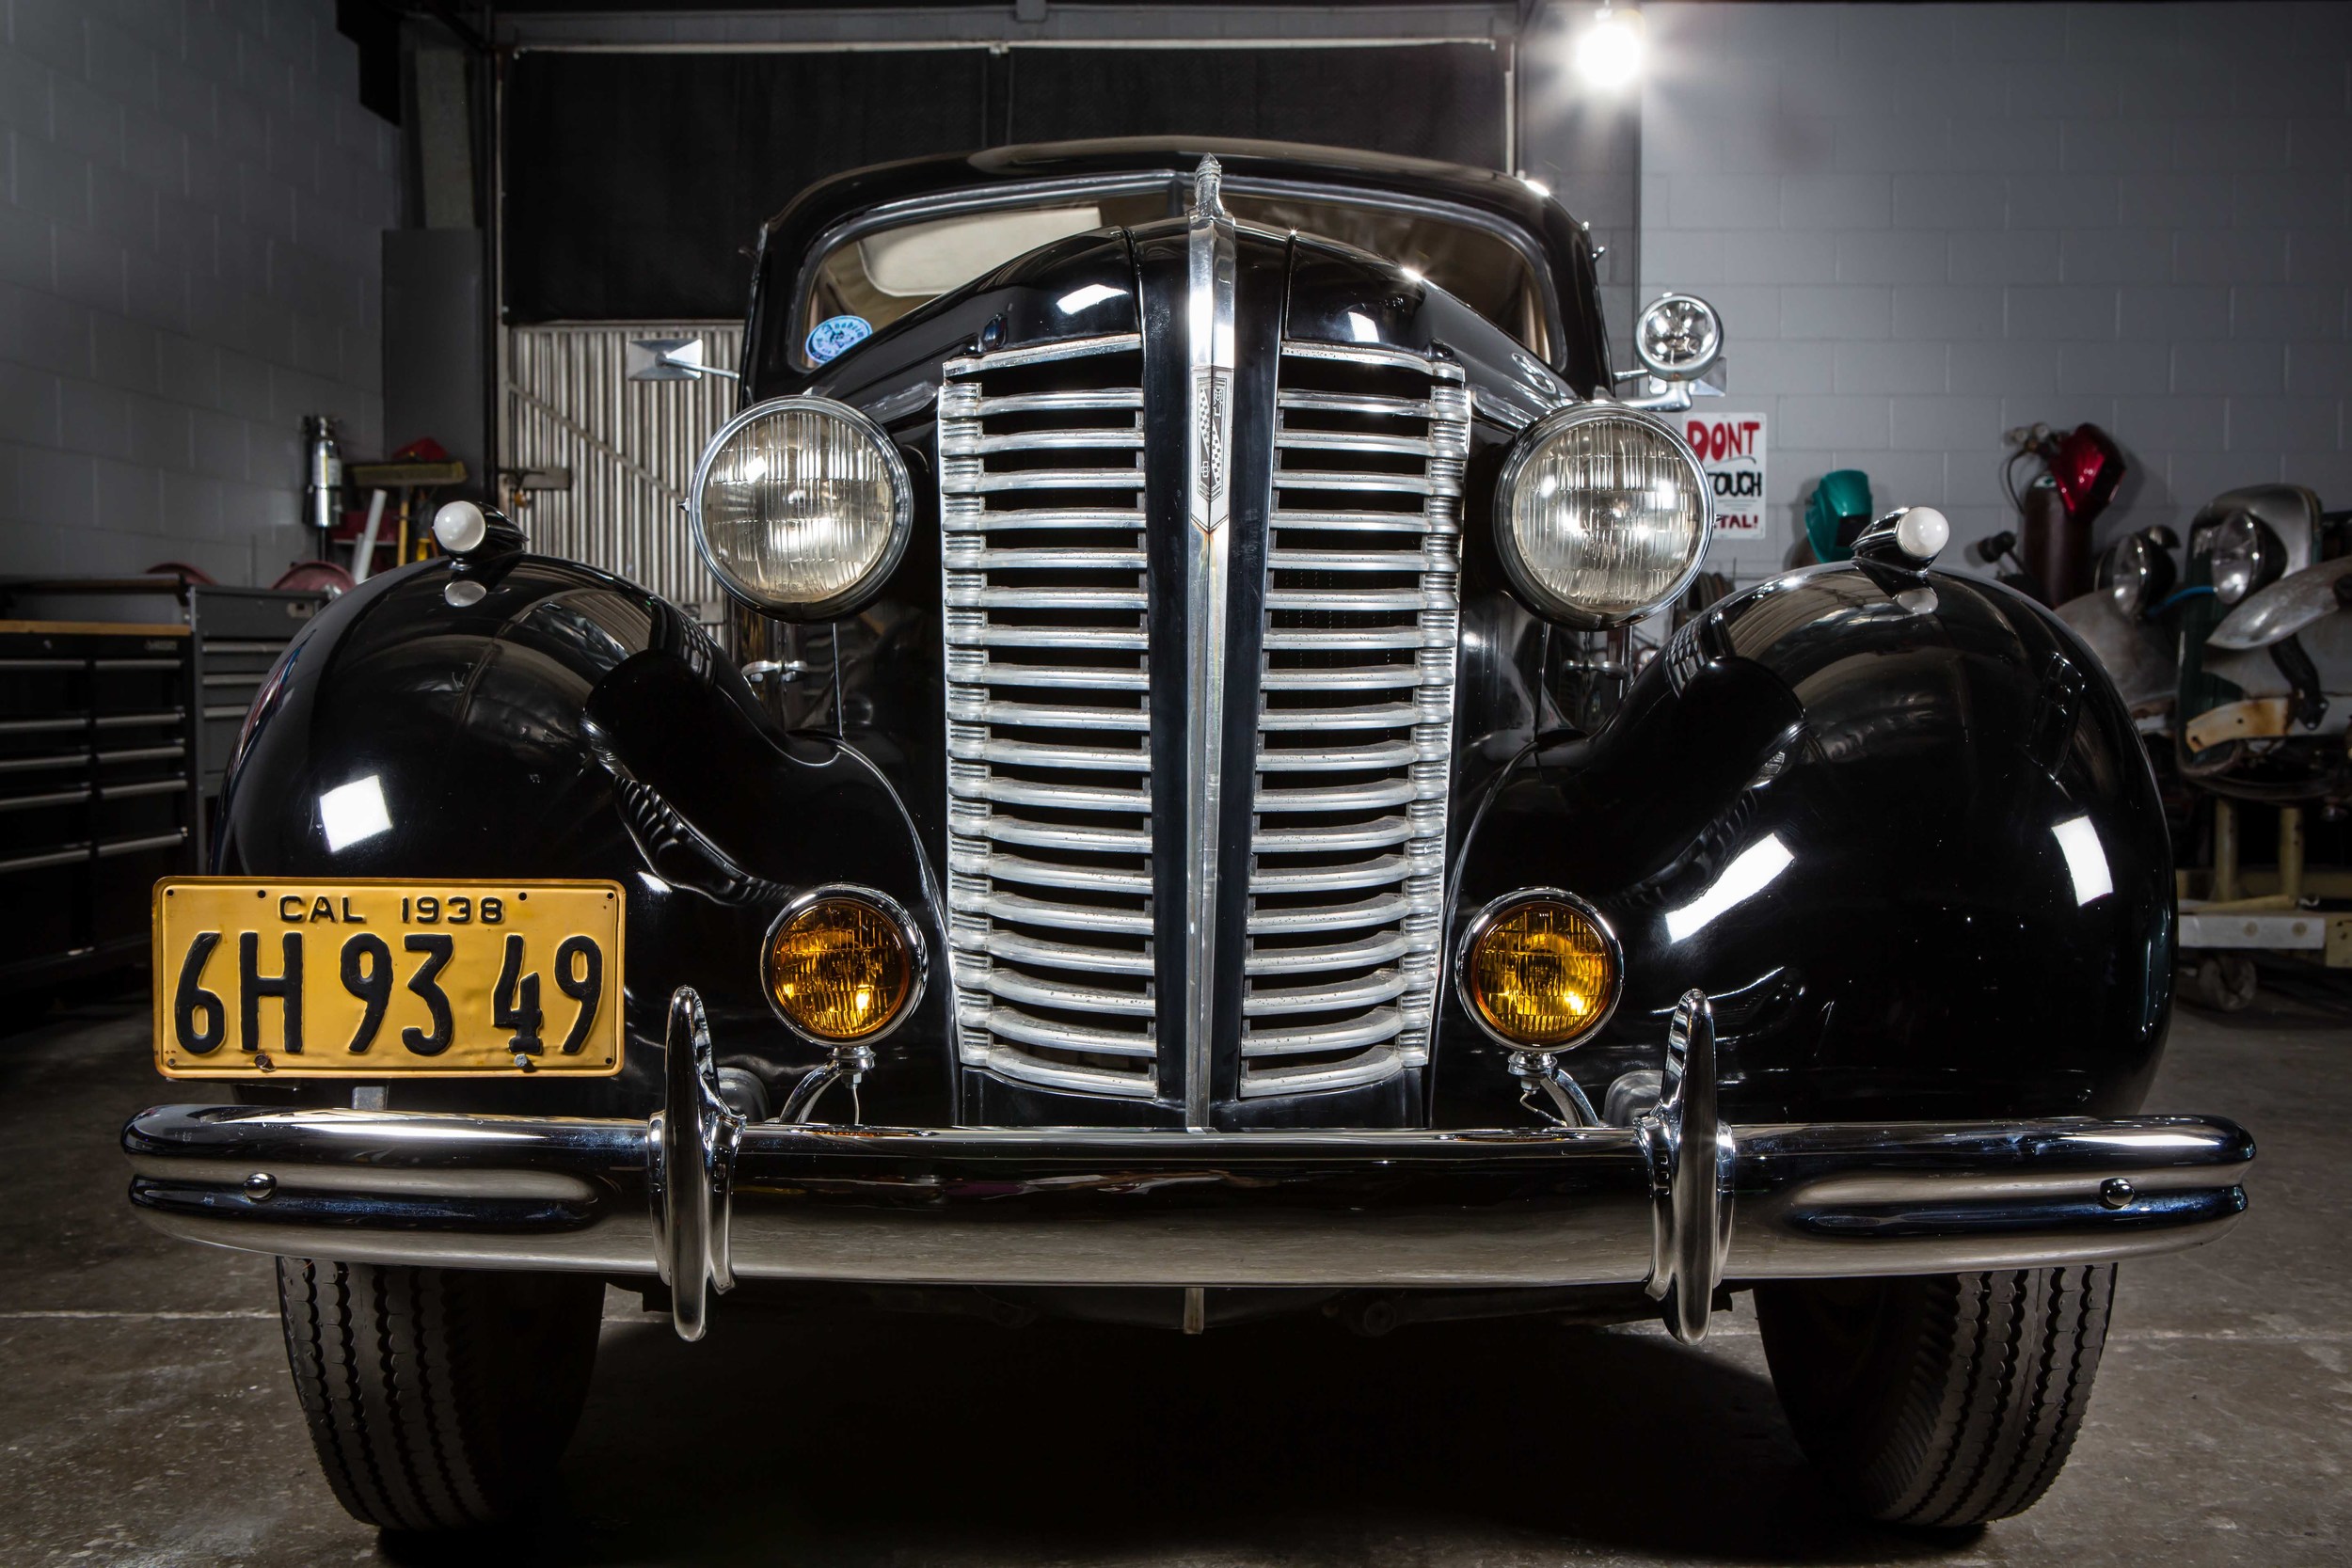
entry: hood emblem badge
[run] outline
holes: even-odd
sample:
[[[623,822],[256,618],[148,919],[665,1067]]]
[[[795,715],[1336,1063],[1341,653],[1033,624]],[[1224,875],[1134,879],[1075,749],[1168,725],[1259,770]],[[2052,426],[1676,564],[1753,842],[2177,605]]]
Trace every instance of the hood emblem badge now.
[[[1189,242],[1186,319],[1191,396],[1188,421],[1187,514],[1193,526],[1205,534],[1216,531],[1229,515],[1228,486],[1232,455],[1232,395],[1235,371],[1235,251],[1233,220],[1221,200],[1221,166],[1214,157],[1205,157],[1195,171],[1193,202],[1187,216]]]
[[[1230,454],[1226,437],[1232,372],[1211,369],[1196,372],[1195,420],[1200,432],[1197,483],[1204,499],[1215,499],[1221,497],[1226,487]],[[1205,518],[1195,519],[1202,528],[1213,529],[1223,520],[1223,512],[1213,508]]]

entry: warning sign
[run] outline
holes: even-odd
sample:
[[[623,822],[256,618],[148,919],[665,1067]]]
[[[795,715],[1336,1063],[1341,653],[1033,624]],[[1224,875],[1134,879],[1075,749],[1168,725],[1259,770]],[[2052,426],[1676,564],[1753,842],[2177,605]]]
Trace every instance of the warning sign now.
[[[1685,435],[1709,483],[1716,511],[1715,528],[1721,533],[1756,535],[1765,532],[1766,461],[1766,425],[1762,414],[1727,414],[1706,417],[1687,416]]]

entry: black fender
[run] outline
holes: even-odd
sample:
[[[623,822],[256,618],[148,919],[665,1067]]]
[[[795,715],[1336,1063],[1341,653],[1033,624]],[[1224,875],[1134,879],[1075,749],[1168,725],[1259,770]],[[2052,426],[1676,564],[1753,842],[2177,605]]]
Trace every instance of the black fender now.
[[[671,988],[689,983],[704,995],[720,1062],[756,1071],[778,1093],[824,1053],[786,1027],[767,1005],[757,974],[763,938],[786,902],[813,887],[845,881],[882,891],[914,913],[935,967],[945,947],[928,867],[898,792],[865,756],[832,736],[782,733],[704,631],[660,597],[577,562],[517,554],[461,572],[438,562],[387,574],[332,604],[290,647],[259,698],[226,786],[215,871],[242,878],[610,878],[627,888],[625,1069],[616,1080],[412,1081],[399,1090],[403,1106],[642,1116],[660,1102],[662,1033]],[[935,972],[914,1015],[874,1046],[881,1063],[862,1090],[868,1116],[943,1123],[953,1100],[946,977]],[[324,792],[372,775],[379,782],[390,828],[334,850],[326,841],[317,802]]]
[[[1596,1101],[1620,1072],[1659,1066],[1668,1016],[1682,992],[1699,987],[1715,1000],[1726,1115],[1741,1121],[2124,1114],[2137,1108],[2158,1061],[2171,1006],[2174,901],[2169,842],[2156,785],[2126,709],[2088,648],[2043,609],[1996,583],[1852,563],[1792,573],[1729,598],[1684,627],[1634,683],[1615,721],[1595,738],[1527,747],[1458,808],[1467,822],[1447,923],[1456,938],[1483,905],[1517,888],[1556,885],[1592,901],[1623,943],[1623,1000],[1605,1025],[1563,1059]],[[1438,1125],[1488,1124],[1514,1097],[1500,1047],[1479,1031],[1449,984],[1433,1106]]]

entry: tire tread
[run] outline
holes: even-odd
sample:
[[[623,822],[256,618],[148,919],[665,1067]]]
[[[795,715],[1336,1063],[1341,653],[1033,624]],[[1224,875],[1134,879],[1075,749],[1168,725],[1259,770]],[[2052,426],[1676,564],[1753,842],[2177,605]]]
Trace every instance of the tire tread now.
[[[1758,1298],[1768,1360],[1801,1443],[1833,1482],[1867,1515],[1890,1523],[1952,1528],[2013,1515],[2035,1503],[2057,1479],[2083,1422],[2108,1322],[2115,1271],[2110,1264],[1870,1281],[1872,1305],[1865,1318],[1825,1319],[1807,1284],[1762,1287]]]
[[[280,1307],[291,1374],[326,1478],[342,1507],[361,1522],[398,1531],[467,1529],[499,1523],[517,1513],[568,1436],[585,1390],[602,1288],[592,1280],[549,1279],[280,1258],[278,1270]]]

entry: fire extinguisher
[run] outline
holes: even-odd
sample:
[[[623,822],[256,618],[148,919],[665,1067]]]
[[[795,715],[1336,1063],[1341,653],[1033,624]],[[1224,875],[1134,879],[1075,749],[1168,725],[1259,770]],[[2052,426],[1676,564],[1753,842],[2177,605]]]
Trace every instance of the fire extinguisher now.
[[[2026,577],[2041,587],[2045,604],[2061,604],[2091,590],[2094,562],[2090,546],[2092,523],[2113,499],[2127,464],[2112,438],[2097,425],[2086,423],[2058,433],[2042,424],[2010,430],[2005,437],[2013,449],[2004,469],[2004,485],[2022,517],[2014,552]],[[2016,483],[2016,467],[2028,457],[2039,459],[2045,470],[2020,492]]]
[[[309,521],[317,532],[315,554],[323,559],[326,556],[337,517],[343,477],[340,449],[331,417],[312,414],[304,418],[304,430],[307,446],[307,501]]]

